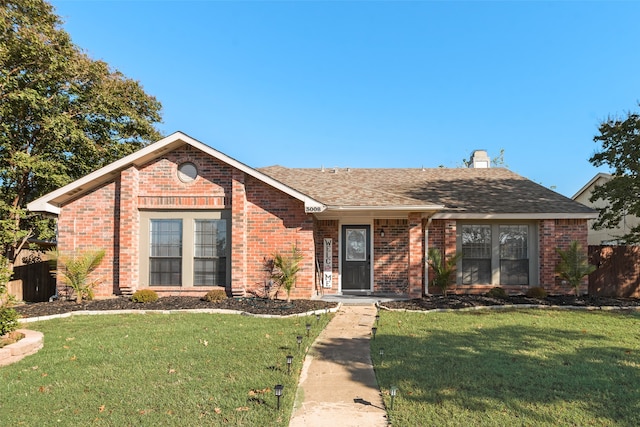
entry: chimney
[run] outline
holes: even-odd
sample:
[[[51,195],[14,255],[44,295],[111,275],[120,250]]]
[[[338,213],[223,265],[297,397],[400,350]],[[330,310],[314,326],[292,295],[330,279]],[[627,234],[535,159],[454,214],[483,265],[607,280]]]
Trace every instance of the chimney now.
[[[486,150],[476,150],[472,152],[469,164],[469,168],[490,168],[490,159],[488,155]]]

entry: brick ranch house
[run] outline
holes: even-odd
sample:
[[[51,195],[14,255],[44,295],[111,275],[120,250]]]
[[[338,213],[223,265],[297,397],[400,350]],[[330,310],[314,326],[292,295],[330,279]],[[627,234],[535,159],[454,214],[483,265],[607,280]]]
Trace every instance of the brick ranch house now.
[[[292,298],[310,298],[325,294],[400,294],[417,297],[438,291],[429,288],[430,271],[424,259],[429,247],[439,248],[449,254],[461,251],[464,255],[458,264],[455,291],[473,293],[499,285],[512,292],[523,292],[527,287],[541,285],[553,293],[569,291],[556,277],[557,247],[566,248],[573,239],[587,245],[587,220],[597,217],[597,212],[503,168],[490,168],[486,151],[475,151],[469,168],[399,169],[292,169],[279,166],[254,169],[182,133],[175,133],[28,204],[29,211],[50,213],[58,217],[58,250],[69,253],[98,248],[106,250],[106,256],[96,273],[101,283],[96,290],[96,297],[129,294],[138,289],[152,288],[161,295],[201,295],[212,289],[225,289],[230,295],[239,296],[262,291],[269,278],[265,266],[277,251],[285,253],[295,245],[304,255]]]

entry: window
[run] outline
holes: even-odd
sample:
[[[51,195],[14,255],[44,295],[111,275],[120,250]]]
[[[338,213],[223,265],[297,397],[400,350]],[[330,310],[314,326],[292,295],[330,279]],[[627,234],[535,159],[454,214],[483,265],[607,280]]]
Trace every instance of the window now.
[[[179,165],[177,170],[178,178],[183,182],[188,183],[194,181],[198,175],[198,171],[196,165],[190,162],[186,162]]]
[[[528,234],[528,225],[499,225],[500,234],[499,238],[500,244],[500,285],[529,285]]]
[[[462,284],[491,283],[491,270],[492,248],[491,229],[490,225],[465,225],[462,229],[462,233],[461,237],[462,243]]]
[[[230,210],[172,210],[160,211],[140,210],[139,287],[179,287],[183,289],[217,286],[225,287],[230,284],[231,278],[230,231],[229,227],[231,214]]]
[[[224,286],[226,281],[227,238],[226,224],[226,220],[195,220],[194,259],[194,286]]]
[[[149,257],[150,286],[156,286],[171,285],[180,286],[182,282],[182,220],[178,219],[155,219],[150,221],[150,259]]]
[[[508,285],[528,285],[532,283],[537,283],[538,277],[536,265],[537,260],[536,255],[537,250],[535,232],[536,228],[535,223],[520,223],[505,221],[504,222],[468,223],[461,222],[458,226],[458,252],[463,255],[458,265],[458,283],[465,285],[481,284]]]

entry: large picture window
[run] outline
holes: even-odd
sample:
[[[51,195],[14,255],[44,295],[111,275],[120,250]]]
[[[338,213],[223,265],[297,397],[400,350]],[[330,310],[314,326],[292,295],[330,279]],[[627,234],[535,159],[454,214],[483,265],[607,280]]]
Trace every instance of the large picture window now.
[[[168,211],[140,211],[140,287],[178,287],[185,288],[218,286],[225,287],[230,283],[231,260],[229,254],[230,212],[226,210]]]
[[[226,279],[227,243],[226,220],[195,220],[194,281],[194,286],[224,286]]]
[[[458,251],[463,255],[459,264],[458,283],[465,285],[485,285],[489,284],[498,285],[528,285],[536,282],[537,276],[535,264],[536,240],[534,233],[536,229],[534,223],[520,223],[505,221],[506,222],[466,223],[462,222],[458,226]]]

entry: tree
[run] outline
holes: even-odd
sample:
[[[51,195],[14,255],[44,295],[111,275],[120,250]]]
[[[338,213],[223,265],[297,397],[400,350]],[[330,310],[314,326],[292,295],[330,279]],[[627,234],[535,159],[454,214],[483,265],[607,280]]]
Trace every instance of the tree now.
[[[588,257],[578,241],[573,241],[566,250],[555,248],[561,259],[556,268],[556,272],[560,277],[561,279],[566,280],[569,285],[574,288],[577,297],[579,294],[579,289],[583,278],[595,271],[596,267],[588,263]]]
[[[43,0],[1,0],[0,5],[0,237],[1,251],[11,262],[30,237],[46,239],[53,236],[52,220],[27,212],[25,208],[27,203],[96,169],[133,152],[161,136],[154,126],[160,121],[160,103],[153,97],[146,94],[140,84],[111,69],[105,62],[93,60],[71,41],[70,37],[61,27],[62,21],[54,12],[52,6]]]
[[[596,167],[605,165],[612,169],[612,179],[605,183],[595,187],[590,199],[593,203],[600,199],[607,202],[599,209],[599,216],[592,226],[596,229],[616,228],[625,215],[631,215],[640,216],[640,151],[640,114],[629,111],[626,118],[614,118],[610,117],[599,126],[600,134],[594,137],[594,142],[601,144],[601,149],[588,160]],[[628,243],[640,243],[640,225],[631,228],[627,234],[619,237]]]

